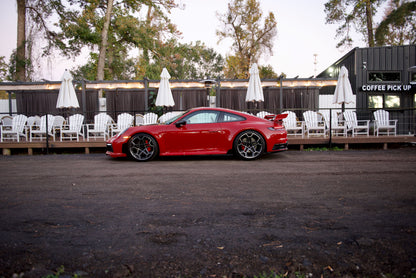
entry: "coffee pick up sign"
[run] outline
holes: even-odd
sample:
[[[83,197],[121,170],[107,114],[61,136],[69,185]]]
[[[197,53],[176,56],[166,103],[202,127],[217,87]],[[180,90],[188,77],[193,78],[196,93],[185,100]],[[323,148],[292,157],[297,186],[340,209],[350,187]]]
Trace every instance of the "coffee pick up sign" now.
[[[361,90],[364,91],[385,91],[400,92],[404,92],[409,91],[412,89],[412,85],[410,84],[406,85],[402,84],[366,84],[361,86]]]

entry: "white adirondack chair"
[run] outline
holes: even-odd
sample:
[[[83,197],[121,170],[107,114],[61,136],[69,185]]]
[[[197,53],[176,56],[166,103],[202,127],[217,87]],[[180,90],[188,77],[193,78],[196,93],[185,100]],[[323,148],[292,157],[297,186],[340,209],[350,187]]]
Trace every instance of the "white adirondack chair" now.
[[[10,126],[12,125],[13,117],[8,115],[4,115],[6,116],[2,116],[1,119],[1,125]]]
[[[318,117],[318,113],[314,111],[307,111],[303,113],[303,115],[305,123],[305,128],[307,135],[307,137],[310,137],[310,135],[321,135],[325,136],[326,132],[325,122],[319,120]]]
[[[261,111],[257,113],[256,116],[260,118],[264,119],[264,117],[268,115],[272,115],[272,114],[266,111]]]
[[[80,114],[75,114],[70,116],[68,120],[70,124],[64,125],[63,125],[61,130],[60,137],[60,141],[67,139],[71,140],[76,139],[78,142],[80,135],[84,140],[84,133],[83,126],[84,116]]]
[[[28,128],[29,126],[29,128],[34,125],[40,125],[40,117],[38,116],[31,116],[27,118],[27,122],[26,124]]]
[[[291,111],[286,111],[281,114],[287,114],[288,116],[284,119],[283,120],[283,124],[285,127],[288,135],[295,135],[293,136],[299,135],[304,136],[304,122],[298,121],[295,113]]]
[[[40,124],[40,117],[38,116],[31,116],[27,118],[26,127],[25,125],[26,140],[29,140],[30,132],[32,126],[39,126]]]
[[[13,117],[11,125],[2,125],[1,128],[1,142],[2,142],[7,139],[16,140],[18,141],[16,142],[20,142],[20,136],[26,137],[24,133],[26,121],[27,121],[27,116],[23,115],[17,115]]]
[[[182,112],[175,111],[171,111],[173,112],[168,112],[159,117],[158,122],[163,123],[175,117],[181,113]]]
[[[54,140],[55,142],[55,136],[58,136],[58,133],[59,135],[62,128],[65,123],[65,118],[62,116],[56,115],[58,116],[54,116],[53,128]]]
[[[55,138],[53,131],[53,127],[54,119],[55,116],[48,114],[49,115],[45,115],[40,118],[40,125],[32,125],[32,126],[29,132],[30,134],[30,142],[32,142],[34,138],[35,139],[39,139],[41,141],[47,137],[48,136]]]
[[[331,130],[333,136],[334,135],[338,135],[347,136],[347,127],[345,121],[339,121],[337,111],[333,110],[331,110],[331,118],[328,110],[324,110],[320,112],[323,116],[328,131]],[[330,123],[330,117],[331,119],[331,126]]]
[[[144,122],[142,123],[145,125],[153,124],[157,123],[158,116],[156,116],[158,115],[152,112],[148,112],[150,113],[146,113],[143,118]]]
[[[105,140],[110,137],[110,131],[109,133],[110,126],[113,122],[112,118],[107,114],[105,113],[100,113],[94,116],[94,124],[87,124],[87,139],[89,142],[90,138],[97,139],[101,138]]]
[[[392,133],[396,136],[396,131],[397,121],[399,120],[390,120],[389,117],[389,112],[384,110],[378,110],[373,113],[374,117],[374,134],[378,136],[380,135],[378,134],[383,134],[390,135],[390,133]],[[386,130],[383,133],[382,130]]]
[[[144,123],[144,118],[142,114],[136,114],[135,117],[135,124],[136,126],[143,125]]]
[[[354,111],[348,110],[343,113],[343,115],[347,125],[347,132],[350,131],[352,132],[352,138],[356,135],[365,135],[369,136],[369,120],[357,120],[356,112]]]
[[[127,113],[122,113],[117,116],[117,123],[113,125],[112,124],[111,130],[112,136],[124,130],[129,127],[133,126],[134,118],[131,114]]]

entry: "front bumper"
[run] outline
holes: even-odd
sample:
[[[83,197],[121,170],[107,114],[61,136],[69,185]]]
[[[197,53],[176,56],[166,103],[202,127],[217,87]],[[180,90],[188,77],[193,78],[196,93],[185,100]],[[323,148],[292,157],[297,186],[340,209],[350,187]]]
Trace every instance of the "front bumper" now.
[[[288,150],[288,144],[286,143],[282,143],[284,144],[275,144],[272,149],[273,152],[284,151]]]
[[[109,156],[114,158],[123,157],[127,157],[127,154],[122,152],[115,152],[114,153],[113,146],[111,143],[107,143],[106,146],[106,155],[110,155]]]

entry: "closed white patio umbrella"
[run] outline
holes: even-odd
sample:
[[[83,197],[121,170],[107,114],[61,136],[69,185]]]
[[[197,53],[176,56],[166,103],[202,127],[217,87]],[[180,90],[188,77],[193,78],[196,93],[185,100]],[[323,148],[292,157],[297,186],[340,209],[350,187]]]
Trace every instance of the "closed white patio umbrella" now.
[[[354,102],[354,98],[352,88],[350,82],[348,78],[348,71],[345,66],[342,66],[340,70],[340,71],[337,83],[334,94],[333,101],[334,104],[340,104],[344,105],[346,103],[352,103]]]
[[[171,107],[175,105],[175,104],[170,87],[169,81],[170,77],[171,77],[166,68],[163,68],[161,75],[161,79],[155,104],[157,106],[162,106]]]
[[[262,91],[261,81],[260,79],[258,67],[256,63],[254,63],[251,67],[249,73],[250,73],[249,84],[246,96],[246,102],[257,102],[264,101],[263,90]]]
[[[56,103],[56,108],[80,108],[79,103],[72,82],[73,79],[71,75],[68,70],[65,70],[65,71],[62,77],[62,81],[58,96],[57,105]]]

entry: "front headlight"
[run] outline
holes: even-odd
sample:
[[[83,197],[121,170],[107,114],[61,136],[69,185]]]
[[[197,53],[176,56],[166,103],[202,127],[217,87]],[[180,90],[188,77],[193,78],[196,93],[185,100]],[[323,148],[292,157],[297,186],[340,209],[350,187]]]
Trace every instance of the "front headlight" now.
[[[129,127],[125,129],[120,132],[116,135],[116,138],[118,138],[122,136],[129,128]],[[126,136],[129,138],[126,138],[122,137],[125,139],[129,139],[130,137],[131,136]]]

